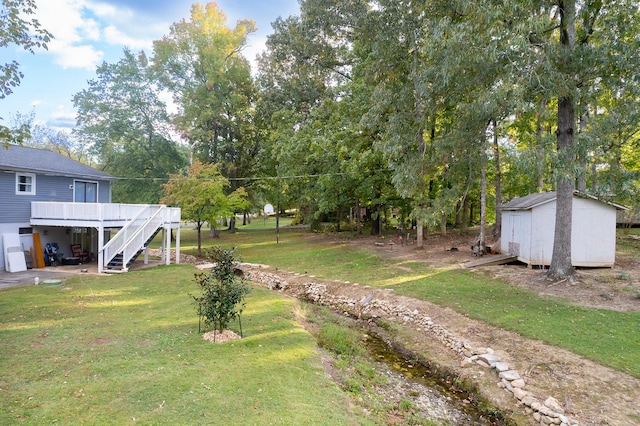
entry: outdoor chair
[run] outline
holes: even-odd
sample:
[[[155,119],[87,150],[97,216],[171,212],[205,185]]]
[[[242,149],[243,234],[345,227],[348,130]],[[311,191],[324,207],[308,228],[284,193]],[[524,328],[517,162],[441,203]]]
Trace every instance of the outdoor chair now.
[[[72,256],[75,257],[79,258],[81,263],[84,263],[90,261],[90,256],[87,252],[83,252],[82,248],[80,244],[72,244],[71,246]]]

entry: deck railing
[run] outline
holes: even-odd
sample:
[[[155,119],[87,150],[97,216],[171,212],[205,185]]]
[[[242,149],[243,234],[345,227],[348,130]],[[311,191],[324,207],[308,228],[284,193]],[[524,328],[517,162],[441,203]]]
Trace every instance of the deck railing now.
[[[163,205],[131,204],[70,203],[60,202],[31,202],[31,222],[39,224],[45,223],[60,226],[60,222],[68,221],[76,226],[98,226],[102,228],[121,228],[106,244],[98,247],[99,269],[101,273],[103,268],[117,254],[122,253],[126,261],[130,260],[133,254],[143,247],[150,236],[159,228],[174,228],[180,224],[181,208],[169,208]],[[79,221],[84,224],[78,225]]]
[[[61,202],[31,202],[31,219],[69,220],[108,221],[127,221],[132,219],[149,207],[149,205],[137,204],[85,203]]]

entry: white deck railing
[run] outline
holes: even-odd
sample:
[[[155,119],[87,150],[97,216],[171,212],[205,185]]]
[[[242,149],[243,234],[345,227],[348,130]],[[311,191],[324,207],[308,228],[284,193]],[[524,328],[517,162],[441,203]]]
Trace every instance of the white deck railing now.
[[[128,262],[139,249],[143,248],[145,243],[156,230],[163,227],[168,228],[180,227],[181,213],[181,208],[169,208],[163,205],[129,204],[74,203],[54,202],[31,202],[31,223],[61,226],[63,222],[67,221],[75,226],[94,226],[102,228],[122,228],[108,242],[98,249],[99,264],[98,268],[101,273],[104,266],[120,252],[125,257],[124,261]],[[123,267],[126,271],[126,262]]]
[[[157,208],[161,205],[133,204],[82,203],[42,202],[31,202],[31,219],[87,221],[112,222],[132,220],[145,211],[150,208]],[[163,222],[176,224],[180,222],[181,212],[180,208],[165,208],[163,214]]]
[[[95,203],[31,202],[31,219],[38,219],[65,220],[76,220],[99,221],[103,222],[112,221],[126,221],[131,220],[145,210],[151,205],[135,204],[117,204]],[[170,222],[177,216],[179,222],[179,209],[168,209],[170,216],[165,218],[166,222]]]
[[[104,245],[103,252],[103,261],[105,266],[119,253],[123,253],[123,269],[126,269],[127,262],[143,247],[147,240],[156,230],[164,225],[163,214],[165,206],[151,205],[145,209],[141,210],[137,216],[130,221],[115,235]]]

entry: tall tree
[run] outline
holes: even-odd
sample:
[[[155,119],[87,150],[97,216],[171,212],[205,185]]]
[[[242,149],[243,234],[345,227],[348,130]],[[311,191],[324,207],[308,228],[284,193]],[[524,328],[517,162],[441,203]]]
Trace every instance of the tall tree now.
[[[174,122],[198,158],[207,163],[219,163],[223,174],[231,179],[231,190],[237,189],[239,182],[233,178],[249,176],[255,166],[259,146],[253,121],[253,106],[256,94],[249,63],[242,54],[248,36],[256,30],[256,24],[250,20],[240,20],[233,29],[226,27],[226,14],[212,1],[204,6],[197,4],[192,5],[190,21],[183,20],[171,25],[170,34],[154,42],[154,61],[157,74],[164,87],[171,91],[179,110],[174,118]]]
[[[96,69],[97,77],[88,82],[89,87],[74,95],[74,104],[77,108],[78,136],[90,145],[92,153],[100,159],[103,170],[123,179],[114,186],[113,200],[128,203],[157,203],[162,195],[162,186],[169,174],[181,171],[186,165],[186,157],[177,143],[172,140],[172,128],[165,103],[161,99],[160,90],[151,73],[146,55],[142,52],[137,56],[125,48],[123,58],[114,64],[103,63]]]
[[[274,160],[273,170],[281,176],[302,176],[297,179],[289,179],[280,186],[286,196],[296,204],[306,220],[317,222],[323,217],[332,218],[339,227],[349,211],[359,212],[361,206],[373,213],[374,219],[379,221],[381,205],[386,203],[383,197],[389,197],[389,175],[385,173],[386,163],[373,146],[379,133],[375,130],[366,129],[361,122],[362,115],[368,110],[371,89],[358,77],[354,76],[360,37],[366,37],[356,30],[366,15],[366,1],[338,2],[322,0],[309,0],[301,4],[301,16],[278,20],[273,24],[274,32],[267,40],[267,51],[260,59],[259,79],[263,92],[257,111],[267,126],[273,144],[270,151]],[[372,227],[372,232],[378,233],[380,227]]]

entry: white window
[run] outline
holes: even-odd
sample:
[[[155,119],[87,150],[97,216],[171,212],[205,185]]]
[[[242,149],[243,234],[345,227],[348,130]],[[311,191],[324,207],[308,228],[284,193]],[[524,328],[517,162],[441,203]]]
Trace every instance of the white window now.
[[[16,173],[16,194],[29,195],[36,195],[36,178],[35,174],[25,173]]]

